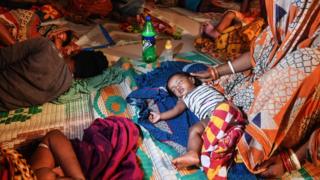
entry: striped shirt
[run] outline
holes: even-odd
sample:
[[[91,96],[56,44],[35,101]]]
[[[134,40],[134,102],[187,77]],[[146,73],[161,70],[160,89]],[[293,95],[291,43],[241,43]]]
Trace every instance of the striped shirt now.
[[[184,97],[182,98],[187,107],[201,120],[207,118],[207,116],[210,116],[211,111],[215,109],[216,105],[221,102],[225,101],[225,97],[222,94],[212,87],[207,85],[201,85],[197,87],[193,90],[193,91],[189,93]]]

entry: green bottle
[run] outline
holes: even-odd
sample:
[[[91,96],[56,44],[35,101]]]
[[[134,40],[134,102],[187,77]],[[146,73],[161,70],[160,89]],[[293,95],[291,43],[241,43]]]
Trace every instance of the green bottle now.
[[[151,63],[156,61],[157,60],[156,49],[156,37],[155,39],[156,33],[151,21],[151,17],[150,16],[146,16],[146,19],[142,33],[141,32],[142,38],[142,60],[147,63]]]

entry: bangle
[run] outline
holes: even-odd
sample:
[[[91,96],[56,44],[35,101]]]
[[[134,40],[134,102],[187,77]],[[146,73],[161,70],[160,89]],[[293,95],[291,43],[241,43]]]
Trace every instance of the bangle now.
[[[287,172],[288,171],[290,173],[291,173],[292,167],[290,160],[290,158],[287,152],[286,151],[282,151],[281,153],[280,151],[280,155],[282,162],[283,165]]]
[[[295,153],[294,153],[292,149],[289,149],[290,156],[290,160],[291,160],[296,170],[301,169],[301,165],[299,160]]]
[[[218,72],[214,66],[213,68],[209,68],[209,72],[213,80],[215,80],[219,78],[219,76]]]
[[[233,74],[235,74],[236,73],[231,61],[227,61],[229,67]]]
[[[218,71],[216,67],[213,67],[213,70],[216,76],[216,79],[220,78],[219,72]]]

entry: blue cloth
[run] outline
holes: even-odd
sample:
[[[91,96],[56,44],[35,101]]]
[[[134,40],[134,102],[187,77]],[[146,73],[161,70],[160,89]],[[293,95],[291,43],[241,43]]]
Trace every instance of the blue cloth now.
[[[177,101],[174,97],[168,95],[166,91],[160,88],[142,88],[131,92],[127,98],[127,102],[130,104],[135,105],[140,109],[138,123],[144,127],[149,130],[150,134],[158,140],[163,142],[172,141],[177,143],[185,147],[187,146],[188,133],[188,129],[194,124],[199,121],[198,119],[191,111],[187,110],[183,113],[176,117],[170,120],[166,121],[167,124],[171,131],[172,132],[168,132],[155,126],[155,125],[148,120],[149,112],[150,112],[149,107],[147,101],[148,100],[152,99],[158,107],[161,113],[162,112],[166,111],[174,107]]]
[[[184,4],[185,8],[190,10],[193,11],[198,11],[198,8],[200,4],[202,1],[203,0],[184,0]]]
[[[249,180],[258,180],[262,179],[251,173],[246,167],[244,163],[237,163],[233,165],[232,165],[228,171],[227,178],[229,180],[238,180],[242,179]]]
[[[139,116],[138,123],[147,129],[153,137],[160,141],[165,142],[172,141],[181,145],[187,148],[188,128],[200,120],[189,110],[186,110],[185,112],[178,116],[170,120],[165,121],[167,124],[171,132],[166,131],[157,127],[148,120],[150,109],[150,99],[154,102],[161,112],[167,111],[175,106],[177,99],[169,95],[165,88],[167,81],[168,77],[174,73],[183,71],[186,72],[192,72],[201,71],[207,69],[205,65],[196,63],[190,64],[191,63],[169,61],[162,63],[160,67],[146,74],[138,75],[140,76],[135,77],[136,82],[139,88],[136,90],[130,93],[126,100],[129,104],[134,105],[138,107],[140,111]]]
[[[149,87],[147,88],[161,87],[161,86],[165,87],[167,82],[167,79],[174,73],[183,71],[184,72],[195,72],[205,70],[208,68],[204,64],[196,63],[177,62],[175,61],[168,61],[161,63],[161,66],[148,73],[139,75],[135,77],[135,83],[136,81],[138,87],[140,88]]]

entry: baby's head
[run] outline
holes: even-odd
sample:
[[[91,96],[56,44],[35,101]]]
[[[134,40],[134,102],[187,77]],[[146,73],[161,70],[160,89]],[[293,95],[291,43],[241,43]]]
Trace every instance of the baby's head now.
[[[178,72],[174,74],[173,74],[168,78],[167,83],[167,89],[169,93],[170,94],[176,96],[176,97],[181,98],[189,93],[196,87],[202,84],[202,82],[198,79],[192,76],[188,73],[184,72]]]

